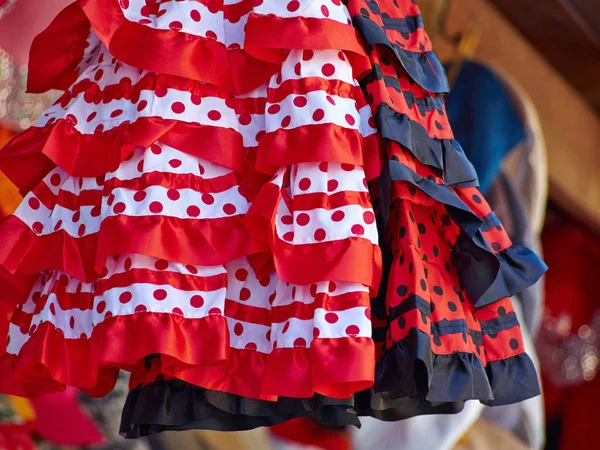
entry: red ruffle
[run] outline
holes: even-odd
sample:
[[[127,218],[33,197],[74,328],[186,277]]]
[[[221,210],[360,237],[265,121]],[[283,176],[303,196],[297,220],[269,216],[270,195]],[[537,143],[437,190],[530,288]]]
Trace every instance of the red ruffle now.
[[[72,176],[89,177],[97,177],[117,169],[121,162],[138,146],[147,147],[159,140],[163,143],[184,152],[230,168],[239,172],[243,170],[245,154],[241,135],[232,129],[204,126],[172,120],[151,117],[138,119],[133,123],[121,125],[110,130],[93,134],[82,134],[64,118],[51,125],[41,128],[37,127],[31,128],[16,137],[5,146],[0,154],[0,170],[24,193],[31,191],[56,164]]]
[[[279,201],[283,201],[279,187],[271,183],[266,183],[244,218],[250,235],[255,239],[269,246],[272,252],[274,266],[280,278],[287,282],[298,285],[306,285],[319,281],[326,281],[330,280],[356,282],[370,287],[374,294],[377,290],[381,279],[382,261],[380,248],[364,238],[350,237],[343,240],[306,244],[292,244],[279,239],[274,225]],[[268,274],[272,266],[267,258],[263,260],[255,259],[251,261],[259,278]]]
[[[303,347],[276,349],[270,354],[263,354],[250,349],[235,349],[228,347],[229,338],[225,318],[217,313],[202,319],[189,319],[172,314],[138,313],[132,315],[111,317],[96,326],[90,338],[68,339],[50,323],[41,324],[17,357],[6,354],[0,361],[0,391],[17,395],[33,397],[64,390],[66,385],[75,386],[94,396],[104,396],[113,389],[120,368],[137,373],[145,373],[145,355],[160,354],[164,373],[208,389],[223,391],[252,398],[284,396],[310,398],[315,392],[335,398],[345,398],[372,385],[374,370],[374,349],[372,339],[363,338],[315,339],[309,349]]]
[[[79,238],[72,237],[62,230],[46,235],[37,235],[17,217],[11,215],[0,224],[0,235],[13,245],[5,245],[0,248],[0,263],[9,273],[22,275],[38,273],[44,270],[62,271],[84,282],[94,281],[101,275],[106,258],[114,254],[137,253],[187,264],[209,266],[223,264],[255,252],[265,251],[265,246],[249,237],[244,228],[243,217],[239,215],[225,218],[193,220],[162,216],[112,216],[103,220],[100,232]]]
[[[352,26],[329,20],[309,18],[283,18],[250,14],[246,27],[244,49],[227,49],[224,44],[213,39],[167,30],[160,30],[126,20],[116,0],[82,0],[64,9],[47,29],[35,39],[31,52],[31,66],[34,70],[29,82],[30,92],[43,92],[52,88],[67,89],[77,76],[77,67],[82,58],[90,24],[103,43],[116,58],[130,65],[150,71],[175,75],[217,85],[238,93],[247,92],[261,85],[280,69],[286,49],[334,49],[347,51],[354,68],[356,79],[369,70],[370,66],[357,33]],[[206,60],[220,62],[216,64],[205,64]]]
[[[383,161],[379,146],[379,134],[375,133],[366,138],[362,136],[358,130],[350,129],[333,124],[323,124],[321,125],[307,125],[291,129],[281,129],[263,136],[259,141],[257,160],[257,168],[269,174],[274,174],[279,167],[299,163],[328,161],[363,166],[368,180],[380,176]]]

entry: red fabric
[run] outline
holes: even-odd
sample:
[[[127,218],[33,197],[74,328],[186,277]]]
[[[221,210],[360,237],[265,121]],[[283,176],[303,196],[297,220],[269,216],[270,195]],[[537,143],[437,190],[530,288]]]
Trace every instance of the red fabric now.
[[[546,262],[550,268],[545,278],[546,305],[551,316],[558,317],[562,314],[569,314],[572,320],[571,332],[575,334],[582,325],[589,324],[594,313],[600,310],[600,298],[596,281],[600,259],[600,235],[573,220],[564,218],[547,223],[542,235],[543,247]],[[543,377],[543,383],[547,418],[552,419],[562,418],[559,450],[577,450],[589,447],[590,442],[596,442],[598,431],[597,418],[597,406],[600,401],[600,379],[597,375],[594,380],[572,387],[561,388],[553,385],[547,378]]]
[[[270,427],[270,431],[272,435],[280,439],[319,448],[325,450],[351,450],[351,444],[350,435],[344,430],[334,430],[323,426],[312,419],[300,418],[295,419]]]
[[[64,392],[45,396],[31,400],[36,413],[34,428],[35,433],[45,440],[59,445],[72,446],[90,446],[99,445],[104,442],[104,438],[89,415],[82,410],[77,401],[77,390],[73,388],[69,388]]]
[[[365,359],[362,355],[374,353],[373,342],[370,338],[316,339],[309,348],[300,347],[276,349],[269,355],[248,349],[230,349],[226,322],[220,310],[211,315],[201,320],[184,318],[176,315],[142,312],[133,315],[109,317],[96,326],[91,338],[68,339],[48,322],[40,325],[25,346],[19,358],[6,354],[0,360],[0,370],[7,375],[1,378],[0,391],[22,396],[33,397],[64,390],[66,385],[77,386],[94,396],[104,396],[113,389],[120,367],[136,373],[145,373],[144,356],[161,353],[162,373],[209,389],[223,391],[253,398],[272,398],[277,395],[310,398],[315,392],[335,398],[349,398],[353,393],[371,387],[375,361]],[[110,346],[104,345],[107,338],[115,344]],[[67,362],[78,361],[76,365]]]

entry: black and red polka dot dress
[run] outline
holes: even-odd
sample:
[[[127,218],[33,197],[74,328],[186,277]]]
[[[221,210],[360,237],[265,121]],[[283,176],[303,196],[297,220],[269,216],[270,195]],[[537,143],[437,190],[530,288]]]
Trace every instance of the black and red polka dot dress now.
[[[74,386],[99,397],[111,391],[121,369],[131,372],[132,391],[123,418],[124,432],[132,436],[168,429],[200,428],[243,429],[275,424],[296,417],[314,417],[329,425],[357,424],[357,415],[366,414],[391,420],[418,414],[458,410],[468,398],[499,405],[538,394],[536,374],[523,348],[518,323],[508,297],[536,281],[546,268],[530,250],[512,244],[477,189],[474,171],[452,136],[440,95],[449,87],[423,27],[417,6],[412,1],[256,0],[80,0],[66,8],[36,40],[31,53],[29,87],[34,93],[57,88],[64,93],[34,126],[0,150],[0,169],[20,188],[25,200],[13,215],[0,222],[0,272],[6,300],[15,304],[5,354],[1,357],[0,391],[32,397]],[[177,403],[177,418],[165,410]]]

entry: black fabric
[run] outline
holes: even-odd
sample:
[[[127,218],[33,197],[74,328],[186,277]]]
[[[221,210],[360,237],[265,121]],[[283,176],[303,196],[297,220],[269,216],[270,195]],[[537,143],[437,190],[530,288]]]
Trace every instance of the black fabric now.
[[[477,175],[472,165],[466,157],[459,143],[455,140],[431,138],[424,127],[420,124],[411,120],[405,115],[399,113],[386,104],[381,104],[375,115],[377,125],[383,137],[397,142],[412,152],[424,164],[440,169],[443,173],[443,179],[447,185],[465,187],[478,185]]]
[[[123,410],[120,431],[122,435],[128,438],[135,438],[169,430],[201,429],[221,431],[239,431],[274,425],[299,417],[312,417],[327,426],[334,427],[353,425],[359,427],[360,423],[354,408],[352,399],[339,400],[317,395],[309,399],[280,398],[274,402],[246,398],[222,392],[208,390],[177,380],[158,380],[151,384],[136,388],[129,393]]]
[[[369,45],[384,45],[391,49],[401,64],[413,80],[425,89],[431,92],[438,93],[447,93],[450,89],[444,69],[437,56],[433,51],[413,52],[405,50],[396,44],[391,42],[387,36],[383,28],[365,16],[357,15],[353,17],[354,26],[360,31],[365,41]],[[405,27],[405,32],[409,33],[416,30],[415,26],[422,25],[422,21],[416,18],[421,16],[415,16],[402,19],[383,18],[383,24],[391,29],[401,27]]]
[[[541,394],[535,367],[527,354],[523,353],[503,360],[493,361],[487,363],[486,369],[494,395],[493,400],[485,400],[481,402],[490,406],[498,406],[516,403],[536,396]]]

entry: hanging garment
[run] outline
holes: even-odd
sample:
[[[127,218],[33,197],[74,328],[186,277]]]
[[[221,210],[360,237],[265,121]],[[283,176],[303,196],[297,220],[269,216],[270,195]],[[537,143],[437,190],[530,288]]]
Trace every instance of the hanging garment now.
[[[29,90],[63,89],[65,94],[35,124],[0,151],[0,167],[26,196],[15,214],[0,222],[0,263],[16,294],[7,299],[15,304],[6,355],[1,360],[0,390],[35,396],[73,386],[99,397],[113,390],[119,369],[131,371],[131,392],[124,408],[121,432],[131,437],[172,429],[203,428],[231,431],[277,424],[295,417],[313,417],[333,425],[358,424],[357,414],[395,420],[422,414],[458,411],[469,398],[497,406],[539,394],[535,370],[524,350],[520,328],[509,297],[534,283],[546,269],[540,258],[523,246],[512,243],[478,191],[475,172],[451,133],[441,96],[449,87],[423,27],[417,6],[411,1],[169,1],[149,4],[141,0],[81,0],[66,8],[33,43]]]

